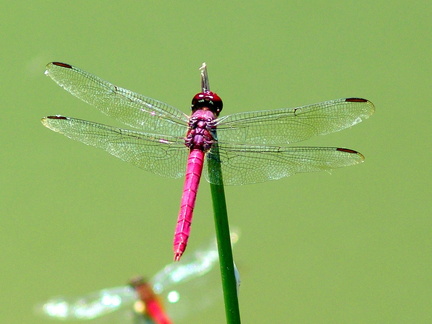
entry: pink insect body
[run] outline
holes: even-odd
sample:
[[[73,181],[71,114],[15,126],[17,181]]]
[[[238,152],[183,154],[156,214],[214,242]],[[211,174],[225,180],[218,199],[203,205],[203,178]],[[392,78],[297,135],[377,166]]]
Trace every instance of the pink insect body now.
[[[155,324],[172,324],[171,320],[165,312],[162,303],[160,299],[154,292],[150,284],[141,277],[137,277],[131,281],[131,285],[135,290],[140,300],[143,304],[143,314],[147,316],[152,319]]]
[[[211,124],[218,116],[222,108],[222,100],[217,94],[209,91],[196,94],[192,101],[192,109],[193,113],[189,122],[189,129],[186,137],[185,144],[190,150],[187,165],[184,185],[180,208],[174,238],[174,259],[178,262],[185,250],[190,233],[194,207],[204,163],[205,152],[207,152],[215,141],[215,127]]]

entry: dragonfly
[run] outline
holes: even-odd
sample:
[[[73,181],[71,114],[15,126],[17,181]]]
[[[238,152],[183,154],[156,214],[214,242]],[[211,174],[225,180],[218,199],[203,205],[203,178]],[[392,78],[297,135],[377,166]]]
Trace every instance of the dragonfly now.
[[[344,98],[293,108],[241,112],[219,117],[223,104],[222,99],[207,87],[193,97],[190,116],[170,105],[117,86],[67,63],[53,62],[47,65],[45,73],[64,89],[85,102],[94,106],[103,113],[136,130],[124,129],[60,115],[48,116],[42,119],[43,125],[70,138],[104,150],[113,155],[143,169],[165,177],[176,178],[185,177],[183,190],[173,243],[174,259],[179,261],[185,250],[190,234],[193,212],[202,172],[208,181],[217,185],[242,185],[280,179],[301,172],[327,171],[337,168],[359,164],[364,161],[364,156],[355,150],[337,147],[320,147],[288,146],[289,144],[305,140],[313,136],[332,133],[356,125],[372,115],[375,108],[371,102],[362,98]],[[208,161],[216,162],[220,166],[222,176],[215,176],[214,164]],[[204,170],[204,163],[211,167]]]
[[[168,264],[155,274],[148,282],[141,277],[132,278],[130,285],[108,288],[81,296],[60,296],[52,298],[36,307],[37,313],[46,317],[59,320],[90,320],[105,317],[115,312],[120,313],[122,324],[127,316],[132,314],[132,320],[142,323],[145,318],[156,324],[171,324],[173,319],[179,320],[188,316],[192,312],[202,311],[218,300],[222,295],[221,289],[217,290],[219,277],[216,271],[212,271],[218,263],[217,240],[213,238],[196,249],[193,253],[186,255],[181,261]],[[240,237],[240,232],[237,228],[230,231],[231,245],[237,243]],[[240,278],[236,267],[237,289],[240,284]],[[126,313],[120,312],[125,309]]]

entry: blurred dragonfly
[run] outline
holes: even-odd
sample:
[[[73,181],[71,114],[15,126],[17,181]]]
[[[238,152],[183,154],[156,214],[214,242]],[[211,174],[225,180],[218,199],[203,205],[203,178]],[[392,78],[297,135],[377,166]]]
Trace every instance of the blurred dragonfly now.
[[[89,320],[96,319],[122,309],[126,310],[126,314],[120,314],[121,322],[132,321],[144,323],[165,324],[172,323],[170,318],[178,320],[207,308],[223,295],[219,284],[220,278],[217,271],[211,271],[218,263],[218,256],[216,239],[212,239],[209,243],[202,246],[192,253],[185,256],[181,261],[168,264],[147,282],[139,277],[131,281],[130,285],[105,289],[85,295],[72,297],[62,296],[53,298],[42,304],[37,306],[37,312],[52,319],[65,320]],[[231,243],[235,244],[239,239],[240,231],[233,229],[231,233]],[[240,286],[240,278],[236,270],[237,285]]]
[[[360,98],[343,98],[295,108],[285,108],[237,113],[218,118],[223,106],[221,98],[207,87],[193,97],[190,116],[167,104],[119,87],[66,63],[53,62],[47,65],[46,74],[67,91],[84,101],[95,106],[102,112],[139,131],[128,130],[63,116],[49,116],[42,119],[43,125],[70,138],[105,150],[116,157],[159,175],[176,178],[186,175],[174,240],[174,259],[179,260],[186,248],[199,184],[205,160],[213,159],[220,163],[223,176],[223,183],[229,185],[241,185],[278,179],[302,172],[327,171],[336,168],[354,165],[364,161],[363,155],[351,149],[332,147],[289,147],[285,145],[304,140],[316,135],[322,135],[338,131],[355,125],[368,118],[374,111],[374,106],[370,101]],[[203,171],[207,180],[216,184],[222,183],[212,169]],[[218,148],[220,158],[215,154]]]

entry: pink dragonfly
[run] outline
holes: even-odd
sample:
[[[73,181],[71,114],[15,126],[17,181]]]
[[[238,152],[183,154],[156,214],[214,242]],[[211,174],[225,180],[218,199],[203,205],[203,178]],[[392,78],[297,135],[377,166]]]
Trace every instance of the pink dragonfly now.
[[[42,119],[43,125],[70,138],[105,150],[116,157],[159,175],[174,178],[186,176],[174,239],[174,260],[180,260],[188,241],[197,192],[205,160],[215,160],[215,148],[219,150],[223,181],[227,185],[241,185],[278,179],[302,172],[324,171],[357,164],[363,162],[365,156],[351,149],[332,147],[289,147],[285,145],[304,140],[313,136],[331,133],[350,127],[368,118],[374,111],[374,106],[370,101],[360,98],[343,98],[300,107],[244,112],[218,117],[223,105],[220,97],[207,89],[193,97],[190,116],[167,104],[119,87],[68,64],[55,62],[47,64],[46,74],[71,94],[94,106],[104,113],[137,130],[133,131],[63,116],[49,116]],[[203,172],[206,178],[211,183],[221,184],[211,168]]]
[[[180,262],[175,262],[167,265],[159,271],[147,282],[139,277],[131,281],[130,285],[108,288],[80,296],[60,296],[52,298],[36,307],[36,312],[51,319],[64,320],[90,320],[105,318],[124,323],[130,319],[140,323],[146,318],[155,324],[168,324],[175,320],[187,319],[191,312],[196,313],[205,309],[222,297],[222,292],[219,284],[220,278],[217,271],[212,271],[218,263],[218,254],[216,242],[214,238],[183,258]],[[239,230],[233,229],[230,234],[232,246],[238,241],[240,236]],[[241,283],[237,271],[237,287]]]

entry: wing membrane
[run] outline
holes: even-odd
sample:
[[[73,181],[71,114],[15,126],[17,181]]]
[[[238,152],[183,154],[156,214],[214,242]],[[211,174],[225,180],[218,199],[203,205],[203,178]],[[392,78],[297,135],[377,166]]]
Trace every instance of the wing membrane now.
[[[149,133],[154,133],[165,134],[173,136],[184,136],[187,126],[188,116],[177,109],[162,102],[153,99],[116,86],[76,67],[63,63],[54,62],[47,65],[45,74],[50,77],[58,84],[73,95],[97,108],[103,113],[120,121],[125,124]]]
[[[184,138],[165,135],[148,134],[141,132],[122,129],[78,119],[60,116],[49,116],[42,119],[43,125],[52,130],[60,133],[70,138],[102,149],[113,155],[138,167],[162,176],[174,178],[178,178],[184,175],[188,152],[184,144]]]
[[[216,241],[217,240],[213,239],[205,246],[203,246],[192,253],[188,253],[180,262],[175,262],[167,265],[154,276],[151,280],[155,292],[159,294],[171,288],[180,283],[184,283],[197,277],[203,276],[213,268],[218,263],[218,255]],[[238,235],[238,233],[232,231],[231,235]]]
[[[220,145],[219,150],[223,181],[224,185],[239,185],[257,183],[271,180],[275,180],[293,175],[297,173],[323,171],[329,171],[333,169],[357,164],[364,161],[363,155],[353,150],[330,147],[287,147],[265,146],[221,145]],[[218,183],[219,180],[214,176],[214,170],[209,170],[205,168],[205,174],[206,178],[209,182]],[[207,159],[214,159],[215,157],[211,151],[207,155]]]
[[[353,126],[367,118],[374,112],[374,107],[372,103],[366,99],[356,98],[343,98],[295,108],[287,108],[239,113],[222,117],[217,120],[217,131],[219,143],[222,145],[226,142],[233,143],[244,143],[270,145],[287,144],[301,141],[316,135],[322,135],[338,131]]]
[[[113,312],[119,309],[133,304],[137,299],[137,295],[134,289],[128,286],[124,286],[105,289],[79,297],[65,296],[52,298],[42,305],[38,305],[36,308],[38,312],[51,318],[66,320],[90,320]]]

